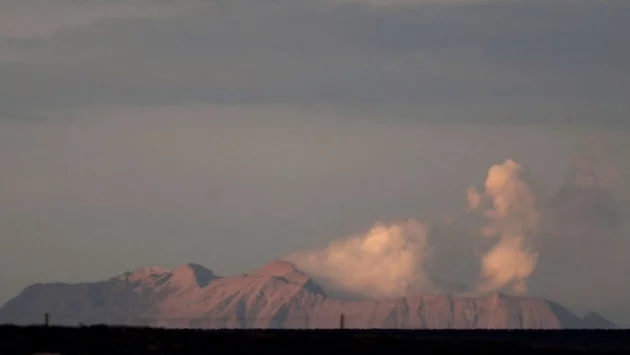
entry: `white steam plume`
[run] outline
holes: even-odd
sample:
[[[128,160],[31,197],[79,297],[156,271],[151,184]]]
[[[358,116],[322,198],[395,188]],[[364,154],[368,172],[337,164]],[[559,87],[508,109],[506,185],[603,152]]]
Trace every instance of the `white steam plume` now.
[[[469,209],[474,210],[482,210],[487,222],[481,233],[484,237],[498,239],[492,249],[483,256],[481,270],[482,281],[479,286],[479,291],[485,292],[509,288],[516,293],[525,293],[527,289],[527,279],[533,272],[537,264],[538,254],[531,250],[528,245],[537,231],[539,220],[539,214],[531,188],[523,179],[523,168],[512,160],[506,160],[503,164],[491,166],[485,184],[485,190],[483,194],[478,192],[474,187],[468,189]]]
[[[325,249],[293,253],[285,258],[310,275],[326,288],[349,294],[378,298],[403,296],[411,290],[416,288],[426,290],[432,288],[431,284],[423,269],[423,265],[430,253],[427,243],[427,227],[413,219],[403,222],[388,224],[379,223],[366,233],[331,242]]]

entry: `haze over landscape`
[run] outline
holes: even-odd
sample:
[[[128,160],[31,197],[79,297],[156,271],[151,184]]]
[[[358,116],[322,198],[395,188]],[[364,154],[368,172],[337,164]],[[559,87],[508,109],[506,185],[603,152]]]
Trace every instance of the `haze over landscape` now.
[[[627,1],[551,0],[372,1],[368,0],[186,0],[175,3],[163,0],[0,0],[0,211],[0,306],[0,319],[31,310],[78,314],[71,321],[151,317],[233,317],[218,325],[236,326],[240,316],[267,319],[266,325],[296,326],[295,317],[310,317],[310,326],[335,326],[341,312],[362,327],[581,327],[604,323],[600,315],[622,327],[630,327],[630,225],[630,145],[630,102],[630,55]],[[508,317],[488,317],[500,307]],[[335,315],[322,321],[315,319],[319,314]]]

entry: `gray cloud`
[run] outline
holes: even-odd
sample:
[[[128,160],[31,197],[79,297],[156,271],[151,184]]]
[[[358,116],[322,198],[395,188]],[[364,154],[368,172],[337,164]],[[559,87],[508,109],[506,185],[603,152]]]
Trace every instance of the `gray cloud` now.
[[[567,4],[558,1],[502,2],[490,5],[445,7],[429,5],[404,10],[358,6],[330,6],[320,1],[290,1],[259,2],[239,0],[230,2],[217,2],[193,12],[184,12],[164,18],[108,18],[75,31],[58,33],[46,39],[6,40],[1,44],[0,79],[11,84],[3,88],[3,116],[28,111],[62,109],[108,103],[175,104],[189,102],[298,104],[364,107],[403,105],[419,116],[425,106],[442,104],[470,111],[472,116],[501,107],[526,117],[512,119],[544,122],[589,121],[593,123],[622,123],[627,105],[624,95],[630,85],[627,64],[630,60],[630,52],[625,44],[628,35],[623,14],[628,6],[625,2],[607,1],[599,3],[577,0]],[[548,115],[549,111],[563,111],[564,115]],[[502,121],[508,117],[485,117]]]

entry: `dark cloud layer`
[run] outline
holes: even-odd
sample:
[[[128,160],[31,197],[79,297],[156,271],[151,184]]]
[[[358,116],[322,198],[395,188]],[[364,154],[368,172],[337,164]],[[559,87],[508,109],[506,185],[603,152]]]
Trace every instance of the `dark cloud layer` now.
[[[585,0],[516,2],[509,1],[457,6],[426,4],[401,8],[373,7],[357,4],[334,6],[324,1],[238,1],[209,3],[195,10],[158,18],[106,18],[78,29],[61,31],[49,37],[6,40],[0,43],[14,59],[0,62],[0,78],[4,83],[2,116],[51,107],[63,109],[105,103],[173,104],[191,102],[372,106],[404,104],[419,112],[423,105],[440,103],[464,107],[500,105],[531,112],[525,120],[543,122],[551,120],[621,123],[626,108],[625,95],[630,86],[628,37],[625,14],[630,5],[621,1],[594,2]],[[567,115],[545,115],[545,106],[563,107]],[[591,107],[590,118],[581,111],[583,106]],[[506,117],[486,117],[495,120],[510,120]]]

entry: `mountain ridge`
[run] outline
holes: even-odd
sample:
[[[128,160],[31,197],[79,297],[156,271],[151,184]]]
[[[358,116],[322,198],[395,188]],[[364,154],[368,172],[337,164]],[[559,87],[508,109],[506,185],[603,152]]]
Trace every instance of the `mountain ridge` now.
[[[545,329],[611,327],[612,323],[599,315],[580,318],[559,304],[541,298],[519,297],[496,292],[485,295],[476,295],[416,292],[405,297],[350,301],[329,297],[317,282],[287,261],[275,260],[250,273],[239,276],[221,277],[201,265],[187,264],[172,270],[155,267],[128,272],[107,280],[72,284],[64,283],[35,284],[28,287],[0,308],[0,323],[41,323],[43,313],[51,313],[57,324],[72,325],[81,324],[120,324],[186,327],[219,328],[336,328],[339,324],[339,318],[343,313],[348,327],[353,328]]]

